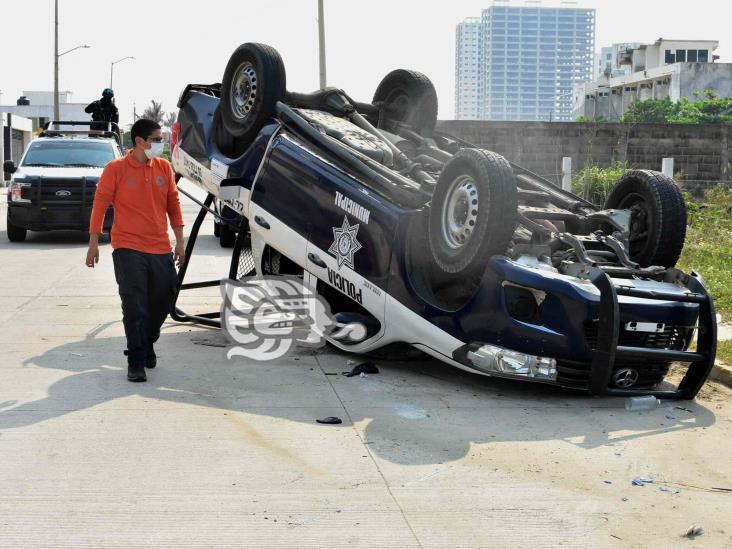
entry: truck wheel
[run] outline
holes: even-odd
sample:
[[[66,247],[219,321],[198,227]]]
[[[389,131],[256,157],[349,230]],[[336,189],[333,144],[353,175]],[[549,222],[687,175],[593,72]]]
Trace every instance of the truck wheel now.
[[[438,103],[435,88],[427,76],[416,71],[402,69],[398,69],[387,74],[378,86],[373,98],[373,103],[383,102],[384,119],[380,127],[388,131],[392,131],[395,125],[400,122],[409,125],[419,132],[429,134],[434,130],[437,119]]]
[[[429,244],[433,259],[442,271],[453,274],[459,273],[468,277],[480,275],[485,268],[487,261],[492,255],[504,252],[513,234],[516,224],[517,194],[513,173],[506,159],[493,152],[468,148],[459,150],[448,162],[439,177],[433,197],[429,217]]]
[[[220,246],[224,248],[230,248],[234,246],[237,236],[237,232],[228,224],[224,222],[221,222],[217,224],[218,226],[218,234]],[[221,216],[229,220],[234,220],[238,218],[238,214],[233,210],[222,203],[221,206]]]
[[[237,143],[249,144],[268,121],[274,117],[276,103],[284,99],[286,91],[286,79],[284,65],[279,53],[273,47],[256,43],[247,43],[238,47],[231,56],[224,72],[221,89],[221,120],[227,132],[237,138]]]
[[[685,239],[687,216],[685,203],[681,191],[672,179],[658,172],[647,170],[632,170],[623,175],[611,190],[605,204],[605,209],[629,209],[631,213],[630,246],[629,253],[632,259],[644,267],[658,265],[669,268],[675,265],[681,253]]]
[[[219,226],[219,243],[222,248],[230,248],[234,246],[236,239],[237,233],[226,224],[222,222]]]
[[[7,223],[7,235],[9,240],[13,242],[21,242],[25,240],[27,235],[27,229],[19,227],[13,224],[10,219],[8,214]]]

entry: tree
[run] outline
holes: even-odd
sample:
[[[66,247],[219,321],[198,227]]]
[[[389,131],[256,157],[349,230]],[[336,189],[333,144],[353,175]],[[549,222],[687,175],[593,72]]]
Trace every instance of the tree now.
[[[673,102],[667,97],[659,100],[655,99],[651,99],[636,101],[632,103],[624,114],[622,121],[628,123],[668,123],[671,117],[675,116],[678,112],[678,104]]]
[[[660,100],[652,99],[637,101],[633,102],[623,116],[623,122],[630,123],[665,123],[688,124],[732,124],[732,97],[719,97],[711,90],[706,89],[700,92],[693,92],[695,100],[691,101],[687,98],[681,98],[674,103],[669,97]]]
[[[152,120],[161,125],[163,124],[164,116],[164,112],[162,107],[162,103],[151,100],[151,106],[146,107],[141,116],[141,118]]]
[[[170,112],[164,117],[163,124],[163,125],[167,127],[172,129],[173,124],[176,122],[177,118],[177,113],[175,112]]]
[[[732,97],[728,97],[720,98],[711,90],[706,89],[701,92],[694,92],[693,94],[697,100],[692,102],[685,98],[681,98],[678,102],[678,114],[669,121],[676,123],[680,123],[727,124],[732,124]]]

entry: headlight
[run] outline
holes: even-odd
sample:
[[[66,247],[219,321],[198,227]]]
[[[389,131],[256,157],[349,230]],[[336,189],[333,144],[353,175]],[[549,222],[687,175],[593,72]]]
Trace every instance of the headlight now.
[[[22,198],[22,188],[27,187],[31,187],[29,183],[20,182],[16,181],[11,181],[8,191],[8,195],[9,201],[20,203],[30,203],[32,200]]]
[[[476,368],[487,373],[492,373],[516,377],[535,379],[557,380],[556,359],[525,354],[492,345],[484,345],[474,351],[468,351],[467,358],[472,364]]]

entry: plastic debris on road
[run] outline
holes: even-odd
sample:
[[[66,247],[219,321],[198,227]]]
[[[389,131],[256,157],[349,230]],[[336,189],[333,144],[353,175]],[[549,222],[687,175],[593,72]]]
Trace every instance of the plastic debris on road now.
[[[610,485],[614,483],[610,480],[604,480],[603,482],[606,484]]]
[[[352,377],[363,374],[379,374],[379,369],[371,362],[365,362],[357,364],[353,367],[351,371],[347,372],[342,372],[342,376],[343,375],[347,377]]]
[[[342,422],[343,421],[339,418],[334,416],[330,416],[325,418],[319,419],[317,419],[316,422],[322,424],[341,424]]]
[[[701,535],[705,532],[701,526],[693,525],[691,526],[690,526],[682,537],[693,538]]]
[[[655,409],[660,406],[660,402],[655,396],[640,396],[636,397],[630,397],[625,400],[625,409],[629,411],[642,411]]]
[[[632,485],[635,486],[645,486],[646,484],[653,483],[653,479],[651,479],[647,477],[637,477],[632,480]]]

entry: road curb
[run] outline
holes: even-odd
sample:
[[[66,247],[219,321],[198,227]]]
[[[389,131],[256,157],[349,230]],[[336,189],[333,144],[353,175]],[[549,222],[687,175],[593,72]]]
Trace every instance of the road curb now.
[[[714,380],[723,384],[728,387],[732,388],[732,368],[724,364],[718,362],[714,364],[709,376],[709,379]]]

